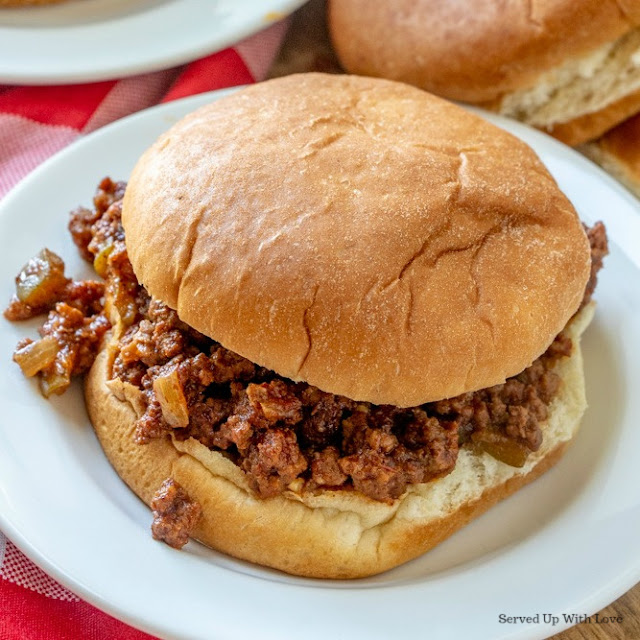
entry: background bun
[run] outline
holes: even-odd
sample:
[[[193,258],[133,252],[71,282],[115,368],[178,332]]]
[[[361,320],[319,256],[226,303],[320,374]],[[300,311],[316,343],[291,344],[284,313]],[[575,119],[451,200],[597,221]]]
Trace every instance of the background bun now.
[[[583,146],[580,150],[600,165],[640,198],[640,113],[617,126],[596,141]]]
[[[155,439],[145,445],[136,444],[133,435],[135,420],[143,409],[138,388],[118,380],[109,380],[115,346],[114,342],[100,353],[86,380],[85,393],[90,417],[105,453],[117,472],[144,502],[149,504],[154,493],[167,477],[173,477],[204,509],[194,537],[215,549],[236,557],[298,575],[322,578],[353,578],[376,574],[405,562],[425,552],[495,504],[539,476],[558,460],[575,434],[586,406],[580,336],[592,317],[594,304],[580,311],[570,324],[567,333],[572,340],[574,349],[571,357],[561,359],[555,369],[564,382],[550,406],[549,420],[542,426],[544,435],[541,449],[530,455],[524,467],[517,468],[501,463],[487,454],[461,448],[455,469],[449,475],[425,484],[411,485],[405,494],[391,504],[376,502],[354,491],[324,491],[318,494],[289,492],[271,499],[258,499],[249,488],[243,472],[227,458],[192,439],[182,442],[169,438]]]
[[[640,92],[640,31],[640,4],[629,0],[546,0],[542,2],[496,2],[492,0],[457,0],[445,2],[434,0],[382,0],[372,3],[365,0],[329,0],[329,23],[334,46],[343,65],[350,72],[405,81],[451,99],[490,105],[501,113],[548,130],[574,145],[596,136],[638,110],[638,95],[631,101],[628,96]],[[592,118],[573,121],[589,113]]]
[[[458,107],[404,84],[367,78],[310,74],[287,77],[255,85],[198,110],[174,126],[143,155],[133,172],[124,198],[123,217],[129,255],[137,276],[152,295],[177,310],[181,319],[231,350],[286,377],[306,381],[326,391],[377,404],[412,406],[500,383],[523,370],[544,351],[579,306],[590,271],[590,248],[577,214],[532,150],[514,137]]]

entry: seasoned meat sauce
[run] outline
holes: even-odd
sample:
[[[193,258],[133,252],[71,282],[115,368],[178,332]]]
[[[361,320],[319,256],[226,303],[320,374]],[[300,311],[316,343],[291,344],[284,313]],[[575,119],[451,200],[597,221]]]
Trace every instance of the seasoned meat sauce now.
[[[591,267],[590,276],[580,308],[581,308],[590,302],[597,283],[597,275],[603,264],[603,259],[608,253],[608,244],[605,226],[602,222],[596,222],[593,227],[584,226],[590,244],[591,252]]]
[[[112,376],[140,388],[146,409],[136,422],[135,440],[142,445],[157,437],[195,438],[207,447],[222,451],[244,471],[255,493],[266,498],[288,490],[355,489],[377,501],[390,502],[401,495],[409,484],[425,482],[452,472],[461,445],[481,449],[511,465],[522,466],[530,453],[539,449],[543,437],[540,425],[547,419],[549,405],[560,386],[560,378],[552,371],[557,360],[571,354],[571,341],[561,332],[546,352],[522,373],[497,386],[408,409],[358,402],[322,391],[307,384],[292,382],[235,354],[181,322],[175,311],[150,297],[138,283],[128,260],[120,217],[124,184],[104,179],[94,201],[94,210],[79,209],[72,213],[69,229],[82,255],[94,262],[99,273],[106,277],[107,296],[119,310],[126,329],[113,365]],[[587,231],[592,249],[592,274],[584,296],[589,301],[607,248],[604,226],[600,222]]]
[[[48,312],[48,318],[39,331],[41,338],[38,342],[26,337],[19,343],[13,357],[28,376],[39,374],[40,387],[45,396],[63,393],[70,385],[72,377],[87,372],[93,363],[102,338],[111,326],[103,311],[104,283],[95,281],[74,281],[64,276],[64,262],[50,250],[45,249],[24,266],[16,279],[16,292],[4,313],[6,318],[13,321],[29,319]]]
[[[508,454],[511,463],[522,465],[529,452],[537,450],[543,440],[539,424],[547,418],[548,406],[561,382],[551,369],[556,360],[571,353],[571,341],[561,333],[546,353],[523,372],[502,385],[450,399],[408,409],[355,402],[347,398],[323,392],[307,384],[288,381],[227,350],[183,324],[173,310],[152,299],[141,321],[128,328],[114,363],[113,375],[140,388],[147,408],[136,424],[135,439],[142,444],[170,432],[178,439],[195,438],[208,447],[225,451],[245,472],[254,490],[264,498],[280,494],[299,477],[308,489],[353,487],[375,500],[391,501],[403,493],[408,484],[424,482],[449,473],[454,468],[460,444],[476,445],[503,459]],[[190,418],[184,427],[169,424],[154,388],[154,381],[166,378],[175,372],[183,393]]]
[[[167,478],[153,496],[150,506],[153,512],[153,519],[151,527],[152,536],[157,540],[161,540],[173,548],[180,549],[188,542],[189,538],[201,515],[202,510],[200,504],[192,500],[182,486],[172,478]]]

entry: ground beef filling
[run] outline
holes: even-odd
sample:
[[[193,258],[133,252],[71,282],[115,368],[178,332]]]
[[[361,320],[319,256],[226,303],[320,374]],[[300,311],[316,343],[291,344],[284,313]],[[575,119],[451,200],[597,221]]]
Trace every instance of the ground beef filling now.
[[[201,515],[202,510],[199,504],[191,499],[182,487],[173,478],[167,478],[153,496],[150,506],[153,512],[153,519],[151,527],[152,535],[156,540],[161,540],[173,548],[180,549],[187,543]]]
[[[461,446],[474,447],[518,467],[542,442],[541,424],[547,419],[549,405],[561,383],[553,368],[557,360],[571,354],[571,341],[562,333],[533,365],[504,384],[454,398],[407,409],[359,402],[324,392],[305,383],[294,383],[239,356],[184,324],[169,307],[150,298],[138,283],[128,260],[120,217],[124,184],[104,179],[97,191],[93,210],[79,209],[72,213],[69,228],[82,255],[93,262],[99,274],[106,278],[106,296],[118,310],[126,327],[113,365],[112,376],[140,388],[146,409],[136,422],[135,439],[141,445],[168,434],[182,440],[193,437],[209,448],[221,451],[243,469],[254,492],[263,497],[275,496],[287,490],[354,489],[377,501],[390,502],[401,495],[409,484],[425,482],[452,472]],[[592,274],[584,296],[589,301],[607,248],[604,228],[600,222],[587,231],[592,249]]]
[[[407,409],[359,402],[324,392],[305,383],[294,383],[254,364],[188,328],[167,305],[151,299],[140,322],[134,324],[126,331],[113,367],[113,376],[141,388],[147,409],[136,423],[135,439],[141,444],[171,432],[178,440],[193,437],[209,448],[225,451],[245,472],[253,489],[263,497],[275,496],[290,488],[353,488],[378,501],[392,501],[404,492],[408,484],[425,482],[453,471],[460,446],[476,446],[510,464],[520,466],[542,443],[540,424],[548,417],[548,407],[561,382],[552,369],[557,359],[571,354],[571,341],[562,333],[533,365],[504,384],[450,399]],[[167,397],[180,399],[175,402],[167,401]]]
[[[597,275],[603,264],[603,259],[608,253],[608,244],[605,226],[602,222],[596,222],[592,227],[584,226],[590,244],[591,254],[591,266],[590,277],[586,287],[584,296],[581,304],[580,309],[590,302],[593,293],[597,284]]]

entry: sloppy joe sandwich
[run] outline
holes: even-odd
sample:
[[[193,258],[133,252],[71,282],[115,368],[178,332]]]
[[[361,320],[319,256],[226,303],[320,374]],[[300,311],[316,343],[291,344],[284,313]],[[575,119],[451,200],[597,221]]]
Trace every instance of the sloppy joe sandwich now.
[[[103,343],[86,379],[86,400],[91,420],[106,454],[120,476],[154,511],[153,535],[179,548],[191,536],[230,555],[298,575],[348,579],[378,573],[418,556],[556,463],[575,434],[586,406],[579,338],[594,312],[591,297],[607,244],[601,223],[588,230],[530,147],[475,115],[413,87],[380,79],[305,73],[245,88],[189,115],[166,132],[140,158],[127,184],[103,180],[92,208],[73,212],[70,227],[77,245],[107,280],[102,311],[85,303],[83,329],[96,324]],[[15,357],[26,372],[46,378],[63,361],[58,353],[33,365],[42,340],[69,341],[78,353],[92,350],[97,332],[55,334],[52,318],[65,316],[79,287],[61,276],[31,309],[52,309],[40,341],[20,345]],[[8,313],[18,318],[29,304],[33,286],[11,303]],[[18,291],[38,269],[34,262],[18,277]]]
[[[342,64],[349,72],[384,77],[411,83],[450,99],[479,104],[547,131],[567,144],[576,145],[595,138],[640,109],[640,4],[627,0],[552,0],[535,3],[523,0],[505,3],[488,0],[458,0],[443,2],[435,0],[382,0],[372,3],[365,0],[329,0],[329,23],[332,40]]]

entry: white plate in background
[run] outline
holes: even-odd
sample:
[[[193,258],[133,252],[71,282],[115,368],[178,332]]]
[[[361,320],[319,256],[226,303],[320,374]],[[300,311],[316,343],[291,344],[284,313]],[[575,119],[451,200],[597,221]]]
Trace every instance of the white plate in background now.
[[[12,84],[61,84],[87,82],[117,78],[172,67],[220,50],[237,42],[281,19],[303,4],[306,0],[68,0],[51,6],[0,9],[0,82]]]
[[[541,133],[485,113],[486,117],[521,137],[535,148],[587,223],[605,220],[612,245],[596,293],[599,310],[583,341],[589,408],[576,442],[555,468],[419,559],[372,579],[341,582],[300,579],[235,560],[192,542],[180,553],[150,539],[150,511],[128,490],[108,464],[88,422],[79,385],[61,397],[46,401],[10,360],[15,343],[24,335],[34,335],[36,323],[12,324],[0,318],[0,528],[36,563],[86,600],[133,625],[165,638],[263,640],[302,637],[308,640],[410,638],[496,640],[546,637],[569,626],[561,614],[591,614],[617,598],[640,579],[640,489],[638,455],[640,444],[640,209],[637,201],[586,159]],[[217,92],[167,104],[114,123],[64,150],[31,174],[0,203],[0,301],[8,300],[18,268],[45,245],[64,257],[70,274],[79,276],[86,270],[66,230],[67,212],[79,204],[89,204],[96,184],[104,175],[126,179],[140,153],[165,129],[187,112],[226,93]],[[500,623],[500,616],[540,616],[540,623]],[[557,624],[544,624],[544,613],[559,617]]]

